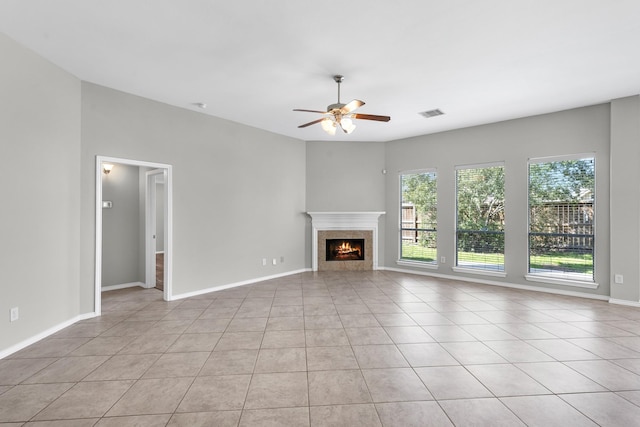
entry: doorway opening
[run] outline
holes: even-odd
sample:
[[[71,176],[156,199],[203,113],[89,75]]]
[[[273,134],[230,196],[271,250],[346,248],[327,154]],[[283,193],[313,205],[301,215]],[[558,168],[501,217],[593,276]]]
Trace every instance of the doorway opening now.
[[[117,174],[118,165],[139,167],[139,170],[147,170],[144,174],[140,173],[138,188],[141,197],[144,190],[144,213],[140,207],[139,221],[144,223],[144,227],[140,227],[140,250],[144,249],[144,257],[140,256],[144,263],[144,282],[140,281],[136,284],[147,288],[159,288],[163,293],[163,299],[167,301],[172,300],[172,196],[172,165],[128,159],[100,156],[96,156],[96,206],[95,271],[95,298],[94,307],[96,315],[101,315],[101,294],[103,290],[103,267],[104,219],[105,209],[110,209],[117,206],[109,200],[103,200],[103,186],[106,178],[113,179],[109,174]],[[107,172],[104,165],[115,165],[111,171]]]

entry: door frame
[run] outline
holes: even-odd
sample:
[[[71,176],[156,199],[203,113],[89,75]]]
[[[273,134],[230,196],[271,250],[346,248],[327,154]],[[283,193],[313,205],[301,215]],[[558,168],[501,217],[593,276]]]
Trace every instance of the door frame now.
[[[171,301],[173,297],[172,287],[173,241],[173,200],[172,165],[138,160],[112,157],[97,155],[96,159],[95,174],[96,189],[95,210],[95,245],[94,310],[96,315],[101,315],[102,271],[102,234],[103,230],[102,223],[102,183],[103,175],[102,164],[107,163],[137,166],[163,170],[165,181],[164,191],[165,201],[164,210],[165,230],[165,279],[163,297],[165,301]],[[146,228],[147,217],[145,212],[145,230]]]
[[[157,228],[156,200],[157,202],[157,187],[158,177],[162,177],[163,185],[166,180],[166,169],[154,169],[149,171],[145,172],[145,287],[153,289],[156,285],[156,276]],[[163,217],[164,228],[164,232],[166,236],[167,224]]]

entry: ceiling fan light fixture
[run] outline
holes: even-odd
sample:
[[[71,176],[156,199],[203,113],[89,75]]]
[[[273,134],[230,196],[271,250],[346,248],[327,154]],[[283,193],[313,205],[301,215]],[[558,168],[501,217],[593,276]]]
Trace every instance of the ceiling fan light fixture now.
[[[331,135],[335,135],[337,123],[330,118],[326,118],[320,122],[323,130],[329,134]]]
[[[349,118],[342,118],[340,124],[344,131],[348,134],[352,133],[355,129],[356,127],[352,120]]]

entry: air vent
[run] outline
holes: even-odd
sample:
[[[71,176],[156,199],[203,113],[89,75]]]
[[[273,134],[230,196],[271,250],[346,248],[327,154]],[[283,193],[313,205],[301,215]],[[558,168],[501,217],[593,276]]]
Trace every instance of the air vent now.
[[[430,110],[423,112],[418,113],[426,118],[429,118],[441,115],[445,114],[444,113],[442,110],[438,109],[432,109],[434,110]]]

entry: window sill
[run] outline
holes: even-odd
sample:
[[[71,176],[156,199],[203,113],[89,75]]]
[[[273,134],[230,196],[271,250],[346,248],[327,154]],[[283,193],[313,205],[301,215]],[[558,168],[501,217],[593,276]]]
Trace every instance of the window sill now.
[[[413,261],[400,259],[396,261],[397,265],[412,267],[431,269],[438,269],[438,264],[436,263],[425,262],[417,261]]]
[[[461,267],[452,267],[452,270],[457,273],[473,274],[489,276],[496,277],[503,277],[503,278],[507,276],[506,272],[497,270],[490,270],[473,268]]]
[[[587,281],[575,279],[570,279],[555,277],[548,275],[528,273],[529,274],[525,274],[525,278],[527,281],[568,286],[584,288],[591,289],[596,289],[600,286],[598,283],[591,281]]]

